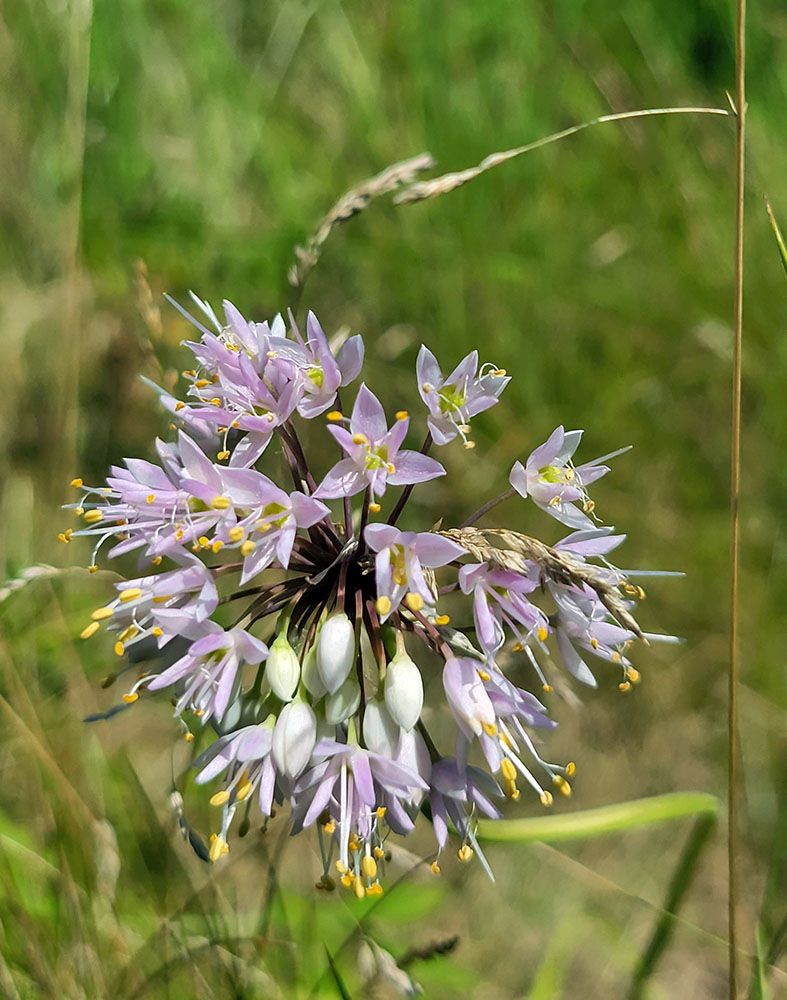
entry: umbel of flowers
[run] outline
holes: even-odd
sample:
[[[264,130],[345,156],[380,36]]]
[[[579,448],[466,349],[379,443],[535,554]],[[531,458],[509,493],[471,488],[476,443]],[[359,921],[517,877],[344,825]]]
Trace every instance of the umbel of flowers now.
[[[415,375],[429,430],[419,451],[406,447],[411,417],[401,409],[390,424],[380,401],[360,379],[365,352],[360,336],[349,337],[336,352],[311,312],[303,334],[293,320],[250,323],[227,301],[222,323],[207,304],[195,298],[210,326],[190,318],[202,336],[188,345],[195,358],[181,402],[161,393],[179,428],[174,442],[156,441],[158,463],[129,458],[98,488],[73,480],[81,498],[72,506],[84,525],[59,537],[86,536],[94,542],[91,570],[105,546],[108,558],[136,552],[140,575],[122,583],[81,634],[87,639],[104,626],[115,634],[115,650],[138,675],[112,713],[166,690],[187,742],[208,725],[214,741],[193,760],[198,782],[214,788],[210,801],[221,813],[208,847],[183,823],[197,852],[217,863],[229,849],[231,827],[240,809],[239,834],[248,829],[251,808],[266,817],[287,802],[292,832],[315,828],[323,867],[319,888],[333,889],[337,878],[358,896],[380,893],[389,834],[410,834],[420,810],[432,820],[436,842],[433,870],[453,828],[460,838],[459,859],[484,858],[474,833],[477,816],[498,817],[501,797],[518,800],[522,786],[548,807],[554,791],[568,796],[574,764],[556,765],[542,758],[537,733],[555,726],[541,700],[523,686],[532,678],[546,694],[555,658],[581,683],[596,685],[588,660],[615,665],[623,691],[639,680],[627,652],[635,639],[645,639],[631,611],[642,590],[606,558],[625,538],[597,522],[587,488],[608,472],[607,459],[575,463],[582,432],[559,428],[510,472],[510,487],[454,527],[402,530],[399,523],[413,488],[447,474],[433,453],[438,446],[472,449],[471,420],[496,403],[509,381],[506,372],[469,354],[447,376],[426,346],[419,352]],[[519,494],[572,531],[554,547],[502,526],[476,527],[500,502]],[[302,421],[316,421],[324,431],[317,456],[326,472],[318,478],[302,444]],[[462,617],[452,622],[440,604],[448,594]],[[286,484],[264,474],[265,466],[288,469]],[[386,493],[397,496],[386,517],[381,505]]]

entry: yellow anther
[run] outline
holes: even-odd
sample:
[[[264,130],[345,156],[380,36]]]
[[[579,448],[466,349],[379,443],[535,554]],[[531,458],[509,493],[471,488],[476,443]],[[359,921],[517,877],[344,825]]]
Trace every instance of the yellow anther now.
[[[384,857],[384,851],[380,846],[376,846],[373,851],[376,859],[379,860]]]
[[[369,509],[371,513],[379,513],[381,509],[381,505],[378,503],[373,501],[369,503]]]
[[[353,886],[353,890],[356,898],[361,899],[365,896],[365,888],[363,883],[363,879],[361,876],[357,876],[354,881]]]
[[[358,445],[362,445],[368,443],[368,439],[365,434],[359,432],[352,435],[352,443]]]
[[[646,595],[644,590],[641,586],[637,586],[636,591],[638,599],[644,600]]]
[[[117,641],[114,646],[114,650],[115,654],[119,657],[124,655],[124,646],[121,641]]]
[[[152,564],[157,566],[161,564],[164,558],[160,555],[156,555],[152,557],[151,562]]]
[[[497,735],[497,726],[491,723],[482,723],[482,727],[484,731],[489,737],[493,737]]]
[[[364,856],[361,862],[361,869],[364,876],[370,879],[375,879],[377,872],[377,864],[374,858],[370,856]]]
[[[129,588],[122,591],[118,596],[121,602],[126,603],[136,600],[142,596],[142,590],[139,588]]]
[[[627,667],[627,678],[632,684],[636,684],[640,682],[640,672],[633,667]]]
[[[555,788],[563,795],[566,797],[570,797],[572,790],[568,781],[561,775],[557,774],[553,776],[552,783]]]
[[[78,477],[72,480],[70,484],[71,487],[78,488],[83,485],[83,480]]]
[[[192,552],[196,552],[200,551],[200,545],[198,541],[194,541],[191,546]]]
[[[590,640],[590,644],[593,649],[597,650],[599,645],[598,641],[596,638],[592,637]]]
[[[342,411],[335,410],[328,412],[326,416],[328,420],[334,422],[340,421],[344,418],[341,412]]]
[[[100,522],[104,516],[101,510],[95,509],[91,509],[84,513],[84,520],[89,524],[94,524]]]
[[[196,376],[196,371],[194,370],[184,370],[182,373],[183,377],[188,378],[192,378]]]
[[[230,455],[231,454],[229,450],[224,450],[217,453],[217,460],[222,461],[229,459]]]
[[[467,440],[463,442],[463,447],[467,450],[473,450],[476,446],[476,442],[471,440]]]
[[[202,534],[197,540],[200,546],[204,548],[209,548],[211,543],[208,536]]]
[[[553,689],[551,685],[547,684],[543,684],[542,690],[546,693],[551,693]]]
[[[474,854],[473,849],[468,844],[464,844],[459,850],[457,855],[460,862],[465,863],[469,862],[472,858]]]
[[[238,542],[242,540],[244,536],[244,530],[242,526],[236,525],[229,532],[229,537],[232,542]]]
[[[501,763],[501,772],[505,780],[510,781],[515,781],[517,773],[514,765],[510,758],[504,757]]]
[[[207,379],[202,378],[194,382],[196,388],[203,388],[210,384]]]
[[[238,429],[240,425],[240,424],[239,420],[236,419],[232,424],[233,429]]]
[[[214,510],[225,510],[230,508],[231,502],[229,498],[222,496],[218,496],[213,498],[210,505]]]
[[[83,515],[84,513],[84,508],[80,506],[74,509],[74,514],[78,517]]]
[[[506,788],[505,793],[507,797],[513,801],[517,801],[520,796],[520,791],[514,781],[509,782],[505,782]]]
[[[408,592],[405,596],[404,601],[407,606],[411,611],[416,612],[420,611],[422,609],[424,601],[420,594],[412,592]]]
[[[226,844],[223,838],[217,835],[212,841],[210,846],[209,855],[211,862],[216,863],[223,854]]]
[[[503,731],[498,734],[499,738],[503,745],[509,749],[513,749],[511,741],[508,737]]]
[[[540,796],[540,800],[542,804],[546,807],[551,806],[553,802],[553,798],[552,794],[547,790],[543,790]]]
[[[380,615],[387,615],[391,609],[391,601],[387,596],[383,595],[378,598],[375,603],[375,608],[379,616]]]
[[[174,537],[175,537],[176,541],[181,541],[184,536],[184,530],[180,528],[179,528],[177,529],[176,529]]]
[[[151,492],[146,498],[146,500],[149,505],[154,503],[156,498],[155,494]]]
[[[592,513],[595,508],[595,502],[589,499],[583,503],[583,510],[587,513]]]
[[[440,874],[441,868],[436,860],[431,863],[430,867],[431,871],[435,874]]]
[[[385,817],[387,810],[385,806],[380,806],[374,811],[378,819],[382,819]]]
[[[247,780],[247,781],[240,784],[237,790],[236,799],[239,801],[244,801],[250,795],[253,790],[253,783]]]
[[[271,528],[271,523],[264,519],[255,522],[255,528],[263,533],[268,532]]]
[[[211,550],[214,554],[219,552],[223,547],[225,543],[221,540],[215,540],[211,546]]]
[[[430,383],[426,382],[422,384],[422,388],[423,392],[427,394],[433,390],[433,386]]]
[[[548,637],[549,633],[547,627],[542,626],[537,629],[537,637],[540,642],[544,642]]]
[[[194,716],[199,718],[200,717],[204,716],[205,712],[204,710],[200,709],[194,709],[193,712]]]
[[[185,403],[181,401],[177,401],[175,406],[174,408],[175,412],[179,412],[181,409],[185,408]]]
[[[396,469],[394,463],[390,462],[389,461],[386,465],[387,471],[389,475],[391,475],[395,474]]]
[[[482,669],[478,669],[477,673],[479,677],[482,681],[487,682],[491,679],[491,675],[486,671]]]
[[[556,495],[548,502],[548,506],[553,507],[558,505],[562,502],[560,495]]]
[[[611,662],[616,663],[620,660],[620,653],[616,651],[612,654],[611,661]]]
[[[163,630],[159,627],[157,626],[153,628],[152,632],[154,636],[159,637],[163,634]]]
[[[516,642],[512,648],[512,650],[516,652],[521,651],[523,650],[523,646],[521,642]]]
[[[73,529],[69,528],[64,532],[64,536],[67,542],[70,542],[72,537],[73,531]]]
[[[435,617],[435,624],[439,626],[444,626],[450,624],[450,616],[446,614],[442,614]]]
[[[100,627],[99,623],[94,621],[90,624],[80,633],[80,637],[85,640],[91,637]]]
[[[153,597],[153,604],[163,604],[172,599],[172,595],[161,595]]]
[[[63,532],[61,532],[57,534],[57,540],[64,544],[67,544],[69,540]]]
[[[128,692],[123,695],[123,701],[128,704],[132,704],[138,700],[139,696],[138,692]]]
[[[326,835],[331,835],[336,831],[336,825],[335,820],[331,819],[323,825],[322,829]]]
[[[620,691],[624,693],[630,691],[631,687],[631,683],[628,681],[622,681],[618,686]]]
[[[114,607],[106,606],[97,609],[91,613],[91,620],[94,622],[98,622],[111,618],[114,612]]]
[[[94,564],[87,567],[90,574],[97,572],[98,568],[98,566]]]
[[[571,761],[566,764],[565,769],[565,773],[568,777],[572,777],[576,772],[576,767],[575,762]]]
[[[403,420],[408,419],[409,415],[408,411],[404,410],[400,410],[395,413],[395,418],[398,420]]]
[[[250,540],[247,540],[241,544],[239,548],[241,554],[245,557],[249,556],[253,552],[256,547],[256,543]]]
[[[506,369],[502,368],[498,368],[491,373],[496,377],[504,377],[507,373]]]
[[[194,740],[195,738],[193,733],[189,731],[184,734],[184,738],[186,742],[190,742]]]
[[[218,397],[213,397],[209,402],[213,405],[217,407],[221,406],[221,399]]]
[[[231,794],[225,789],[215,793],[210,799],[209,802],[211,806],[221,806],[229,800]]]
[[[342,876],[341,881],[342,885],[348,888],[352,887],[354,883],[354,877],[351,872],[347,872],[346,874]]]
[[[342,875],[347,872],[347,868],[345,864],[339,859],[335,863],[335,867],[338,874]]]
[[[378,896],[383,894],[383,889],[382,885],[378,882],[374,882],[367,890],[367,894],[372,895]]]
[[[360,847],[359,842],[355,841],[348,844],[348,849],[352,852],[357,852]]]

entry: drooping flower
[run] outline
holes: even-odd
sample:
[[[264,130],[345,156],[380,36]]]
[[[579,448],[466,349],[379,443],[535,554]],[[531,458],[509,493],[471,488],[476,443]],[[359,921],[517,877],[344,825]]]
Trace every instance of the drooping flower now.
[[[424,454],[407,450],[400,450],[409,426],[409,417],[398,418],[389,431],[382,404],[363,383],[358,393],[351,417],[349,429],[331,424],[327,429],[336,439],[348,457],[339,461],[328,473],[314,495],[322,499],[350,497],[368,487],[373,500],[385,493],[387,485],[400,486],[425,482],[445,474],[445,470],[440,463]]]
[[[518,642],[524,646],[533,634],[542,642],[548,635],[548,621],[543,612],[526,597],[537,589],[537,581],[513,571],[493,568],[486,563],[464,565],[459,571],[459,585],[465,594],[474,593],[474,621],[479,644],[488,657],[493,657],[505,642],[505,626],[509,629]]]
[[[426,347],[422,345],[417,359],[416,370],[419,392],[429,411],[427,421],[432,437],[437,445],[446,444],[459,435],[468,447],[472,444],[467,438],[471,418],[496,404],[502,392],[510,381],[505,372],[493,365],[484,365],[478,374],[478,352],[474,350],[464,358],[448,376],[444,377],[436,358]]]
[[[519,461],[514,464],[509,479],[512,487],[524,498],[530,496],[539,507],[561,522],[575,529],[594,528],[594,522],[587,515],[593,511],[594,505],[586,491],[586,487],[608,473],[611,469],[602,463],[627,451],[628,447],[619,449],[592,461],[575,467],[571,461],[582,437],[582,430],[566,432],[560,425],[542,445],[531,452],[524,466]]]
[[[375,523],[367,526],[364,537],[368,545],[377,555],[375,562],[378,612],[383,623],[393,613],[407,594],[417,595],[421,602],[431,606],[436,598],[424,577],[422,566],[432,569],[443,566],[466,555],[465,550],[451,540],[429,532],[404,532],[392,525]]]
[[[202,634],[189,648],[188,652],[170,667],[147,683],[148,690],[157,690],[178,683],[184,688],[176,703],[176,715],[188,707],[202,714],[204,724],[214,715],[221,720],[241,679],[240,673],[243,663],[256,666],[268,656],[268,648],[264,643],[245,630],[237,627],[226,631],[216,623],[206,620],[195,629]]]

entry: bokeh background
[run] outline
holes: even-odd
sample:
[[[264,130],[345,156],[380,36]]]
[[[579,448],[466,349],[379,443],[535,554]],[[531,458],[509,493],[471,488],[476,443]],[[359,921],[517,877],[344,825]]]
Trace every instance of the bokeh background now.
[[[724,106],[735,81],[730,3],[621,1],[315,0],[7,0],[0,11],[0,339],[2,345],[0,543],[6,586],[0,608],[0,995],[11,997],[282,997],[342,995],[327,967],[326,945],[351,996],[361,996],[355,960],[359,929],[396,956],[459,936],[450,954],[407,964],[430,998],[626,997],[692,825],[687,820],[577,844],[490,845],[496,885],[478,867],[445,863],[440,879],[417,869],[387,894],[375,909],[312,889],[319,868],[311,842],[286,840],[281,817],[262,835],[254,828],[225,865],[205,867],[179,838],[167,794],[188,762],[163,704],[88,727],[80,719],[118,700],[100,682],[114,667],[107,642],[77,640],[88,610],[105,601],[109,577],[84,573],[87,547],[57,545],[72,476],[94,481],[125,455],[146,455],[169,423],[139,374],[175,386],[188,326],[162,295],[228,298],[253,319],[267,318],[294,301],[287,277],[294,250],[343,191],[395,161],[429,150],[441,171],[469,167],[486,155],[611,111],[678,105]],[[346,327],[366,337],[369,376],[388,408],[416,409],[413,364],[422,341],[449,364],[474,347],[515,377],[501,403],[480,420],[476,451],[445,450],[449,476],[430,493],[431,508],[457,524],[558,423],[586,428],[584,457],[633,444],[594,493],[601,516],[628,534],[624,564],[683,570],[685,578],[652,582],[641,615],[649,629],[680,633],[686,644],[640,651],[643,684],[626,697],[607,674],[597,691],[559,690],[553,758],[577,760],[579,780],[564,813],[656,793],[699,789],[724,799],[734,150],[733,119],[689,115],[603,125],[514,161],[437,200],[398,208],[383,198],[333,233],[298,305],[314,309],[330,332]],[[749,154],[742,508],[742,958],[746,977],[758,948],[771,996],[787,996],[787,969],[778,943],[785,898],[785,705],[787,284],[764,209],[763,194],[787,223],[787,9],[777,0],[764,0],[751,12]],[[651,998],[725,996],[725,837],[721,823],[701,852],[665,954],[642,989]],[[556,529],[521,506],[506,509],[507,521],[553,541]],[[211,828],[207,807],[185,787],[188,820],[204,834]],[[411,849],[429,852],[428,829]],[[521,816],[541,809],[522,798]]]

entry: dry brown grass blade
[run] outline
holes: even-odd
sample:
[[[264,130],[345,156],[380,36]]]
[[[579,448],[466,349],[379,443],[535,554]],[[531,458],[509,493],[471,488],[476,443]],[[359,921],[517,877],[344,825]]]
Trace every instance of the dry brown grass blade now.
[[[302,288],[311,271],[318,261],[324,244],[335,227],[348,220],[363,210],[371,200],[412,183],[419,174],[434,167],[436,163],[430,153],[424,153],[391,165],[375,176],[362,182],[344,194],[322,219],[303,247],[299,245],[295,247],[296,262],[291,266],[288,276],[289,283],[296,288]]]
[[[541,138],[525,145],[507,150],[489,154],[476,166],[459,171],[448,173],[432,179],[411,184],[394,199],[394,204],[403,205],[434,198],[454,190],[500,164],[599,124],[638,118],[679,114],[707,114],[728,116],[732,114],[729,110],[716,108],[688,107],[644,109],[601,116]]]
[[[533,563],[539,566],[542,576],[560,584],[580,586],[587,585],[593,589],[606,609],[626,628],[643,638],[639,625],[628,609],[618,589],[608,578],[609,574],[603,568],[579,561],[567,553],[561,552],[536,539],[518,532],[505,529],[481,529],[466,527],[455,529],[448,529],[436,532],[460,545],[473,557],[497,567],[519,573],[527,573]]]

